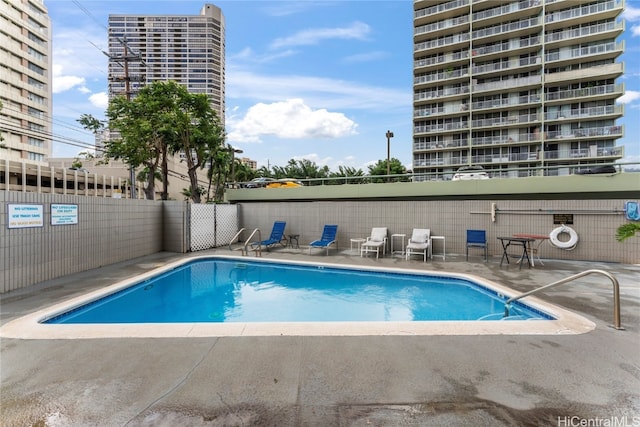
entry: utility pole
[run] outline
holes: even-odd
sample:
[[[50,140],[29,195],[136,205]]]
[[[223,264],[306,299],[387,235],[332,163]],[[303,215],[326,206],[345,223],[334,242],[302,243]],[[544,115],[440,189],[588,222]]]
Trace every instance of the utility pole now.
[[[113,77],[109,75],[109,80],[124,80],[125,86],[125,94],[127,101],[130,101],[132,92],[130,85],[131,80],[142,80],[138,75],[138,79],[132,78],[129,74],[129,61],[141,62],[143,66],[147,66],[145,62],[142,58],[140,53],[134,53],[127,43],[126,38],[124,39],[118,38],[118,41],[124,46],[125,50],[124,55],[113,56],[106,52],[102,51],[110,60],[119,63],[124,68],[124,77]],[[131,186],[131,199],[137,198],[135,171],[134,167],[131,165],[129,169]],[[124,63],[120,63],[121,60]]]

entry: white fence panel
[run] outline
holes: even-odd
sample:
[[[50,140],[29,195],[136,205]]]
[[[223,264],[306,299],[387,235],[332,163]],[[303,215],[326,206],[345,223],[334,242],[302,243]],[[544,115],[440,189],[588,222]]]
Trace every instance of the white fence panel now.
[[[190,251],[197,251],[227,245],[229,244],[232,238],[238,231],[238,205],[192,204],[190,218]]]

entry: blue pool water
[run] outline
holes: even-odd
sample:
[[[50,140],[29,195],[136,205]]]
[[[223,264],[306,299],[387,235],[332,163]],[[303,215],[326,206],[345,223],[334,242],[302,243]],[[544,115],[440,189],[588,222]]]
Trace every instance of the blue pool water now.
[[[191,262],[70,311],[49,319],[44,323],[153,323],[176,322],[265,322],[396,321],[472,320],[499,320],[503,318],[505,298],[488,288],[465,279],[417,274],[369,271],[342,268],[220,259],[202,259]],[[512,306],[508,319],[551,319],[548,314],[519,303]]]

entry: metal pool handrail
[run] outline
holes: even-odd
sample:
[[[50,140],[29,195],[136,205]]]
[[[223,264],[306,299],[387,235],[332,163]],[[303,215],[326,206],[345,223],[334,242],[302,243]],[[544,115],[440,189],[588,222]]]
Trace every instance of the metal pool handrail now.
[[[251,240],[257,232],[258,236],[257,247],[253,249],[256,253],[256,257],[261,255],[261,242],[262,242],[260,230],[257,228],[253,230],[253,231],[249,237],[246,241],[243,248],[243,255],[248,255],[248,250],[247,246],[250,244]]]
[[[511,298],[505,302],[505,316],[506,318],[509,314],[510,303],[517,300],[543,290],[578,279],[579,278],[591,274],[600,274],[610,279],[613,285],[614,309],[614,324],[611,326],[618,330],[624,330],[625,328],[621,326],[620,309],[619,282],[613,275],[603,270],[591,269],[582,272],[552,283]]]

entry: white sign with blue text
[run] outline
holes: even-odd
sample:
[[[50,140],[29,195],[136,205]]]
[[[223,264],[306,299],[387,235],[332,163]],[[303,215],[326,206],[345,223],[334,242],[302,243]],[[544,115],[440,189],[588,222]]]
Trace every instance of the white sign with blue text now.
[[[8,228],[19,228],[40,227],[44,227],[43,205],[27,204],[8,204]]]
[[[67,225],[78,224],[78,205],[60,204],[51,204],[51,225]]]

